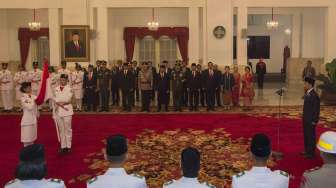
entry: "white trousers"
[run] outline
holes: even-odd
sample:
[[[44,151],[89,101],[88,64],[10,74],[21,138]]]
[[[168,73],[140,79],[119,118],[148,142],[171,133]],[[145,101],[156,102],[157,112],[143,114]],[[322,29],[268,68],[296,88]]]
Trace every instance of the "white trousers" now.
[[[57,117],[57,123],[59,134],[61,144],[61,148],[71,148],[72,138],[72,116],[67,116],[65,117]]]
[[[2,103],[4,108],[4,110],[12,110],[13,106],[13,100],[12,91],[10,90],[1,90]]]

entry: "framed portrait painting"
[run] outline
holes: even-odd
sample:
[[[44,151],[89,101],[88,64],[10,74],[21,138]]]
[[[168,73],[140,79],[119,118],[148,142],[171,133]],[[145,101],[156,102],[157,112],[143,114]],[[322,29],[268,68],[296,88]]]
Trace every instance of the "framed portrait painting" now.
[[[62,25],[61,28],[61,51],[62,59],[66,61],[73,62],[88,62],[90,59],[90,49],[89,26],[85,25]]]

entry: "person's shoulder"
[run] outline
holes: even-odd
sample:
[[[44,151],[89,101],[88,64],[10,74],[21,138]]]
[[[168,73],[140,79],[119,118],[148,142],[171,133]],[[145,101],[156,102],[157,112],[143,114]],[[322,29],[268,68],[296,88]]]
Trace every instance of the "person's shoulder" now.
[[[286,172],[281,170],[275,170],[277,171],[273,171],[273,175],[278,178],[282,181],[289,181],[289,177],[290,177],[289,173]]]
[[[145,181],[145,177],[141,175],[137,174],[132,174],[128,175],[128,176],[137,181],[141,181],[139,182]]]
[[[87,187],[91,187],[97,183],[98,181],[99,176],[94,177],[92,178],[87,181]]]
[[[60,179],[52,178],[47,180],[48,184],[48,188],[50,187],[51,188],[64,188],[65,186],[64,181]]]
[[[15,179],[12,180],[6,183],[4,187],[6,188],[10,188],[15,187],[15,185],[21,180]]]
[[[234,177],[232,178],[237,180],[238,179],[242,179],[242,178],[247,176],[247,175],[246,171],[242,171],[244,172],[241,172],[233,176]]]

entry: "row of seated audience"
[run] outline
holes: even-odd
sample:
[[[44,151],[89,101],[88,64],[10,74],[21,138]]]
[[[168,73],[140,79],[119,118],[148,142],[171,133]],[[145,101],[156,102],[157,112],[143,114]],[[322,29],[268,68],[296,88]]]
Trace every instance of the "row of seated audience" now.
[[[230,67],[226,66],[223,74],[216,65],[209,61],[207,69],[203,70],[201,64],[192,64],[189,68],[186,63],[181,61],[177,61],[174,67],[170,68],[167,61],[163,61],[157,71],[151,62],[142,62],[140,66],[134,61],[130,63],[124,63],[120,61],[109,69],[106,61],[97,61],[97,66],[89,65],[87,69],[77,64],[74,71],[70,71],[67,67],[67,62],[61,61],[61,68],[56,71],[54,67],[50,67],[50,83],[52,90],[57,86],[61,74],[68,74],[69,84],[73,90],[77,111],[83,110],[82,103],[84,101],[86,111],[109,111],[111,105],[118,106],[121,101],[124,111],[131,111],[136,102],[141,102],[141,111],[145,111],[149,112],[151,104],[157,97],[157,111],[167,111],[172,99],[172,103],[175,111],[182,111],[182,107],[189,107],[189,111],[199,111],[199,106],[206,107],[208,111],[214,111],[216,105],[220,107],[224,105],[225,109],[229,109],[231,105],[235,106],[239,106],[239,96],[244,97],[244,107],[250,107],[254,95],[253,82],[253,78],[250,67],[245,67],[245,74],[241,76],[238,71],[238,66],[233,67],[233,72],[230,71]],[[22,93],[20,91],[20,85],[25,82],[31,82],[33,93],[36,97],[40,88],[42,72],[39,68],[39,62],[33,62],[33,70],[27,72],[24,66],[19,65],[18,70],[12,79],[12,74],[8,69],[8,63],[2,63],[2,69],[0,76],[2,101],[4,108],[4,112],[10,112],[13,108],[13,97],[12,92],[15,87],[16,100],[20,101]]]
[[[271,154],[271,142],[267,136],[259,133],[253,137],[250,146],[250,150],[253,162],[253,166],[250,170],[242,172],[232,177],[232,188],[288,188],[290,177],[288,173],[279,170],[273,171],[267,168],[267,161]],[[87,183],[87,188],[147,188],[145,177],[135,174],[128,175],[122,166],[127,158],[127,150],[128,152],[127,139],[122,135],[113,135],[106,139],[105,157],[109,164],[109,168],[105,174],[91,179]],[[65,188],[64,181],[57,179],[45,179],[47,171],[43,144],[33,144],[22,149],[20,153],[20,160],[15,173],[16,178],[5,185],[5,188],[26,188],[30,187],[59,188]],[[334,188],[336,184],[336,179],[334,177],[336,170],[336,132],[329,131],[322,134],[318,143],[318,148],[325,163],[321,168],[308,171],[304,174],[301,188]],[[178,180],[173,180],[164,184],[163,187],[168,188],[197,188],[216,187],[206,182],[200,183],[197,179],[201,165],[201,154],[196,148],[188,147],[183,150],[181,154],[181,169],[183,177]]]

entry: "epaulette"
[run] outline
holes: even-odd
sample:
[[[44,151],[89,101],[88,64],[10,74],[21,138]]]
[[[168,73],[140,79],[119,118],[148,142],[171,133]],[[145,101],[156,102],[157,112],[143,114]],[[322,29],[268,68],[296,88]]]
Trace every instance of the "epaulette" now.
[[[171,180],[169,181],[165,183],[164,182],[164,186],[165,186],[169,185],[173,183],[173,180]]]
[[[17,180],[18,179],[14,179],[12,180],[5,184],[7,185],[5,186],[10,185],[16,182]]]
[[[52,178],[48,180],[49,182],[58,183],[59,183],[59,184],[63,182],[61,181],[63,180],[59,179]]]
[[[86,182],[89,184],[92,184],[94,182],[99,178],[95,177],[90,179]]]
[[[215,188],[215,186],[207,182],[206,181],[205,185],[210,188]]]
[[[238,174],[237,173],[236,177],[239,178],[245,175],[245,172],[242,172]]]
[[[289,174],[287,172],[283,171],[280,170],[280,175],[282,175],[286,177],[289,177]]]
[[[304,172],[309,172],[307,173],[315,171],[320,169],[322,167],[315,167],[311,169],[310,169]]]
[[[133,177],[136,177],[140,179],[143,179],[144,177],[138,174],[133,174]]]

